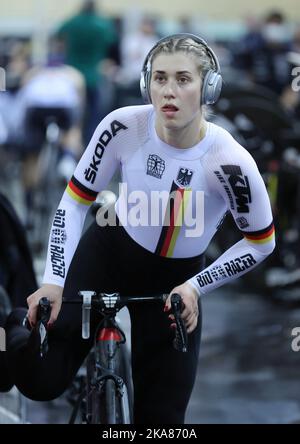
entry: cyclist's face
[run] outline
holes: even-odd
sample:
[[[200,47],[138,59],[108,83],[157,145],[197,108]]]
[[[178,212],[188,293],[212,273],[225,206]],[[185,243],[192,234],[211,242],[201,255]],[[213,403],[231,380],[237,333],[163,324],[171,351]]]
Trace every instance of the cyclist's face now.
[[[152,64],[152,73],[150,85],[150,92],[152,101],[162,125],[170,129],[172,128],[177,129],[186,127],[201,116],[200,100],[201,88],[201,80],[196,60],[193,55],[188,55],[182,52],[178,52],[173,54],[167,54],[163,53],[156,56]]]

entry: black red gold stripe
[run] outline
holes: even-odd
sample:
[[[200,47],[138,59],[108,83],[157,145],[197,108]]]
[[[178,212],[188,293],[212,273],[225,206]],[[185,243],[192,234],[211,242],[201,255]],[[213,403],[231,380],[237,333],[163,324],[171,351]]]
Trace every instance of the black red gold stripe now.
[[[160,237],[156,248],[155,253],[165,257],[172,257],[176,243],[182,224],[184,211],[188,201],[191,190],[182,188],[178,186],[175,182],[173,182],[170,193],[170,195],[165,215],[164,225],[162,229]]]
[[[98,193],[89,189],[82,184],[73,176],[69,182],[66,190],[70,197],[71,197],[78,202],[85,205],[89,205],[95,200]]]
[[[269,242],[275,235],[275,228],[273,222],[269,225],[269,226],[262,230],[261,230],[254,232],[243,232],[244,237],[249,241],[253,243],[260,244]]]

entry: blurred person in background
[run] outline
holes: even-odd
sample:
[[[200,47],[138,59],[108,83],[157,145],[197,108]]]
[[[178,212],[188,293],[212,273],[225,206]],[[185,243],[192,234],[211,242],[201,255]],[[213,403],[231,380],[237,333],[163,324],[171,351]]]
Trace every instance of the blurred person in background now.
[[[141,16],[139,12],[133,17],[129,14],[123,18],[123,23],[120,44],[120,68],[113,73],[106,72],[107,78],[113,79],[115,88],[114,93],[114,104],[113,108],[117,108],[126,105],[131,105],[141,104],[140,89],[139,85],[140,79],[140,68],[146,55],[157,40],[158,38],[155,27],[155,20],[147,16]]]
[[[249,77],[253,82],[269,88],[279,95],[283,92],[284,88],[289,84],[291,79],[289,65],[287,58],[287,54],[290,49],[291,42],[289,28],[282,13],[278,11],[274,11],[269,13],[261,27],[255,21],[247,22],[251,26],[248,32],[238,45],[235,55],[235,61],[236,67],[248,73]]]
[[[7,64],[5,68],[6,72],[6,77],[8,87],[10,92],[16,92],[20,87],[23,77],[29,68],[31,62],[30,57],[31,55],[30,50],[30,46],[28,42],[16,41],[11,44]]]
[[[256,50],[260,49],[263,44],[263,39],[261,30],[263,25],[257,17],[252,15],[249,15],[245,17],[246,34],[243,37],[238,43],[237,52],[238,57],[236,63],[242,68],[247,62],[247,57],[251,54],[255,52]]]
[[[26,42],[13,39],[6,44],[4,55],[5,62],[2,66],[5,68],[6,80],[5,91],[0,91],[0,162],[1,166],[0,171],[0,188],[8,199],[13,202],[17,199],[21,209],[20,216],[23,211],[24,206],[22,193],[16,192],[15,182],[19,187],[19,179],[21,162],[20,147],[23,135],[21,130],[23,118],[23,113],[20,96],[20,90],[23,77],[29,68],[30,64],[30,45]],[[17,175],[18,180],[15,181]]]
[[[135,82],[138,86],[140,79],[140,69],[146,56],[157,40],[158,36],[155,29],[155,23],[153,19],[145,16],[142,19],[136,30],[128,34],[123,35],[121,42],[121,69],[119,75],[119,82],[130,84]]]
[[[101,105],[101,81],[102,75],[100,67],[100,63],[109,56],[110,49],[115,43],[117,37],[114,24],[110,21],[97,13],[95,1],[91,0],[84,0],[80,12],[64,22],[57,30],[57,36],[63,40],[65,51],[65,63],[77,68],[83,74],[86,84],[86,111],[84,127],[84,140],[86,144],[93,133],[94,129],[103,115],[104,111]]]
[[[179,32],[184,33],[192,33],[194,32],[193,25],[193,21],[191,16],[185,15],[181,15],[183,16],[179,17]]]
[[[298,26],[294,32],[291,47],[291,51],[295,52],[300,55],[300,26]]]
[[[30,66],[30,53],[28,44],[22,42],[16,41],[11,43],[6,63],[4,66],[6,77],[6,90],[0,92],[0,145],[9,145],[13,150],[20,137],[20,130],[22,119],[22,111],[19,105],[19,90],[20,90],[23,78]]]
[[[44,66],[36,66],[32,68],[23,76],[22,85],[19,91],[17,105],[21,114],[19,143],[22,159],[22,179],[27,211],[30,211],[34,190],[39,185],[40,173],[38,166],[39,154],[45,140],[47,121],[50,115],[54,115],[61,131],[59,136],[60,152],[60,158],[58,166],[58,173],[64,181],[68,181],[71,176],[83,149],[82,134],[82,120],[85,103],[85,85],[83,75],[76,69],[62,63],[61,53],[58,40],[51,38],[49,44],[48,63]]]
[[[287,55],[287,59],[289,63],[291,73],[292,73],[290,85],[287,86],[284,90],[281,97],[281,102],[288,112],[289,112],[296,116],[297,119],[300,119],[300,27],[297,27],[294,32],[292,41],[291,46],[291,51]]]

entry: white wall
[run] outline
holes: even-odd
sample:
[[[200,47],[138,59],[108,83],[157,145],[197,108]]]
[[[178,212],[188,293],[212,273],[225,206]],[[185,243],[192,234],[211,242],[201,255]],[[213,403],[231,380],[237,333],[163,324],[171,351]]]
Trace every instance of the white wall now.
[[[248,15],[262,16],[271,9],[277,8],[283,11],[290,20],[300,23],[300,13],[299,0],[251,0],[251,3],[239,0],[138,0],[96,0],[101,10],[108,15],[117,16],[127,15],[131,23],[140,10],[161,16],[166,19],[173,19],[182,16],[193,16],[207,39],[210,35],[208,24],[213,26],[214,30],[222,33],[228,26],[233,33],[235,25],[239,30],[239,23]],[[48,34],[53,29],[62,21],[76,12],[82,4],[82,0],[0,0],[0,36],[9,34],[18,35],[33,35],[33,53],[35,61],[43,61],[45,57],[45,45]],[[178,31],[172,28],[172,22],[169,33]],[[223,21],[222,25],[217,22]]]
[[[299,0],[253,0],[245,2],[241,0],[164,0],[98,0],[98,3],[104,11],[112,15],[120,15],[125,11],[132,8],[142,9],[148,12],[162,15],[166,17],[177,17],[188,14],[199,14],[211,19],[230,20],[237,19],[249,13],[257,15],[263,14],[270,9],[277,8],[283,11],[292,20],[298,20],[300,23],[300,11]],[[37,22],[38,18],[44,16],[47,22],[52,24],[62,19],[76,11],[82,0],[0,0],[0,23],[4,24],[11,21],[20,19],[28,23]]]

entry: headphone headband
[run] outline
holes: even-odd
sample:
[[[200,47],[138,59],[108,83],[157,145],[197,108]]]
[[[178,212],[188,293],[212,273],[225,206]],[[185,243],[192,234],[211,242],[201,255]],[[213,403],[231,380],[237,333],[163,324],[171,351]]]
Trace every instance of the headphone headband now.
[[[152,57],[154,50],[163,43],[171,40],[172,39],[187,39],[189,38],[193,40],[197,43],[203,46],[206,52],[212,61],[214,65],[213,69],[210,69],[206,75],[203,82],[201,104],[214,104],[218,99],[221,91],[222,81],[220,65],[217,57],[213,50],[208,45],[206,41],[200,37],[191,33],[176,33],[178,34],[173,34],[160,39],[152,48],[147,55],[144,61],[141,74],[140,86],[143,99],[147,103],[151,103],[150,88]]]
[[[156,48],[162,44],[160,43],[163,43],[173,39],[187,39],[189,38],[202,45],[213,61],[215,65],[215,70],[218,74],[221,71],[219,62],[216,55],[213,50],[209,47],[206,41],[202,38],[198,36],[191,33],[177,33],[162,38],[154,45],[147,55],[144,61],[142,70],[146,69],[149,62],[151,62],[151,57]]]

